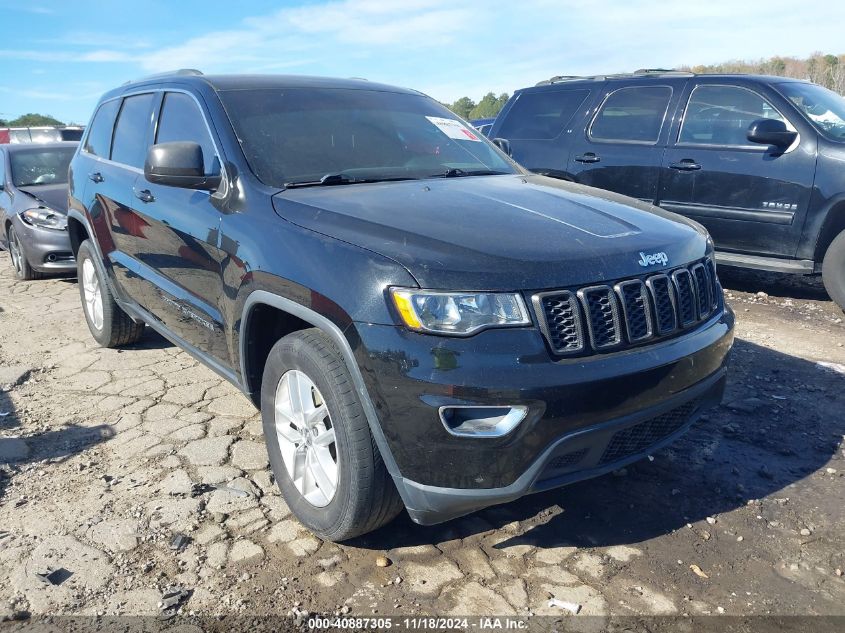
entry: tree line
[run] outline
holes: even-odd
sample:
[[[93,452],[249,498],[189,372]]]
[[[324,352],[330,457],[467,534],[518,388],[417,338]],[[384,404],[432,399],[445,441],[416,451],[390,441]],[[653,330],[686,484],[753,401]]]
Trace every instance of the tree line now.
[[[808,80],[832,90],[840,94],[845,94],[845,54],[836,55],[817,52],[806,58],[787,57],[779,56],[753,61],[735,60],[713,65],[705,65],[683,66],[678,69],[705,74],[726,73],[766,74]]]
[[[65,125],[63,122],[49,115],[43,115],[35,113],[29,113],[10,120],[0,118],[0,127],[26,127],[49,126],[60,126]]]
[[[458,115],[465,119],[472,120],[486,118],[494,118],[504,106],[510,96],[506,93],[502,93],[497,97],[492,91],[484,95],[478,103],[466,96],[460,98],[451,104],[445,104],[448,108]]]

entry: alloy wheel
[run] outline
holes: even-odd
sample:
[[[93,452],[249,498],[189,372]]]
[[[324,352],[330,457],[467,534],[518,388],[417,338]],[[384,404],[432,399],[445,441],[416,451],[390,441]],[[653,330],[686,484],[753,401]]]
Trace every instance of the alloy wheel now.
[[[13,266],[15,270],[19,275],[22,274],[22,256],[23,258],[22,248],[18,237],[16,233],[12,231],[11,239],[9,241],[10,254]]]
[[[298,492],[314,507],[326,507],[334,497],[338,485],[339,463],[335,432],[325,400],[314,382],[304,373],[298,370],[288,370],[281,378],[277,386],[275,397],[275,427],[285,468]]]
[[[90,259],[84,259],[82,267],[82,281],[85,309],[92,324],[97,330],[101,330],[103,326],[103,303],[100,282],[93,263]]]

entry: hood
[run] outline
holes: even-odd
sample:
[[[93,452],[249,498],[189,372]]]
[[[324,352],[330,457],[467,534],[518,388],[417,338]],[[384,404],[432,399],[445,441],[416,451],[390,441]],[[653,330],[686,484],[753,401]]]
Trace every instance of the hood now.
[[[673,267],[705,256],[707,235],[700,225],[642,202],[605,191],[539,176],[508,175],[288,189],[273,196],[276,213],[298,225],[370,250],[400,262],[425,289],[490,290],[535,290],[589,284]],[[640,266],[641,254],[666,253],[668,262],[661,256],[649,267]]]
[[[32,185],[18,188],[24,192],[35,198],[40,202],[54,210],[66,214],[68,207],[68,186],[66,182],[60,184],[38,185]]]

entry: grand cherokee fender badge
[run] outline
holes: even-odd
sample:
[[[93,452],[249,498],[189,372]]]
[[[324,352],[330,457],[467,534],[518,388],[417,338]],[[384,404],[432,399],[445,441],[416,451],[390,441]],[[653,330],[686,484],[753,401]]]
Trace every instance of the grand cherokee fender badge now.
[[[659,264],[666,266],[669,260],[667,254],[664,252],[660,252],[649,254],[639,252],[640,258],[638,261],[639,265],[643,267]]]

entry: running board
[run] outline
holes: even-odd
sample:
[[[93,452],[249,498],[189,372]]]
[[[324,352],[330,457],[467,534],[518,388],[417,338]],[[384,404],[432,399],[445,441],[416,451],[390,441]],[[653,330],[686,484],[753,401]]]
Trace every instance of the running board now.
[[[716,262],[721,265],[762,270],[775,272],[801,274],[812,274],[816,272],[815,263],[811,260],[782,259],[771,257],[741,254],[729,252],[716,251]]]

